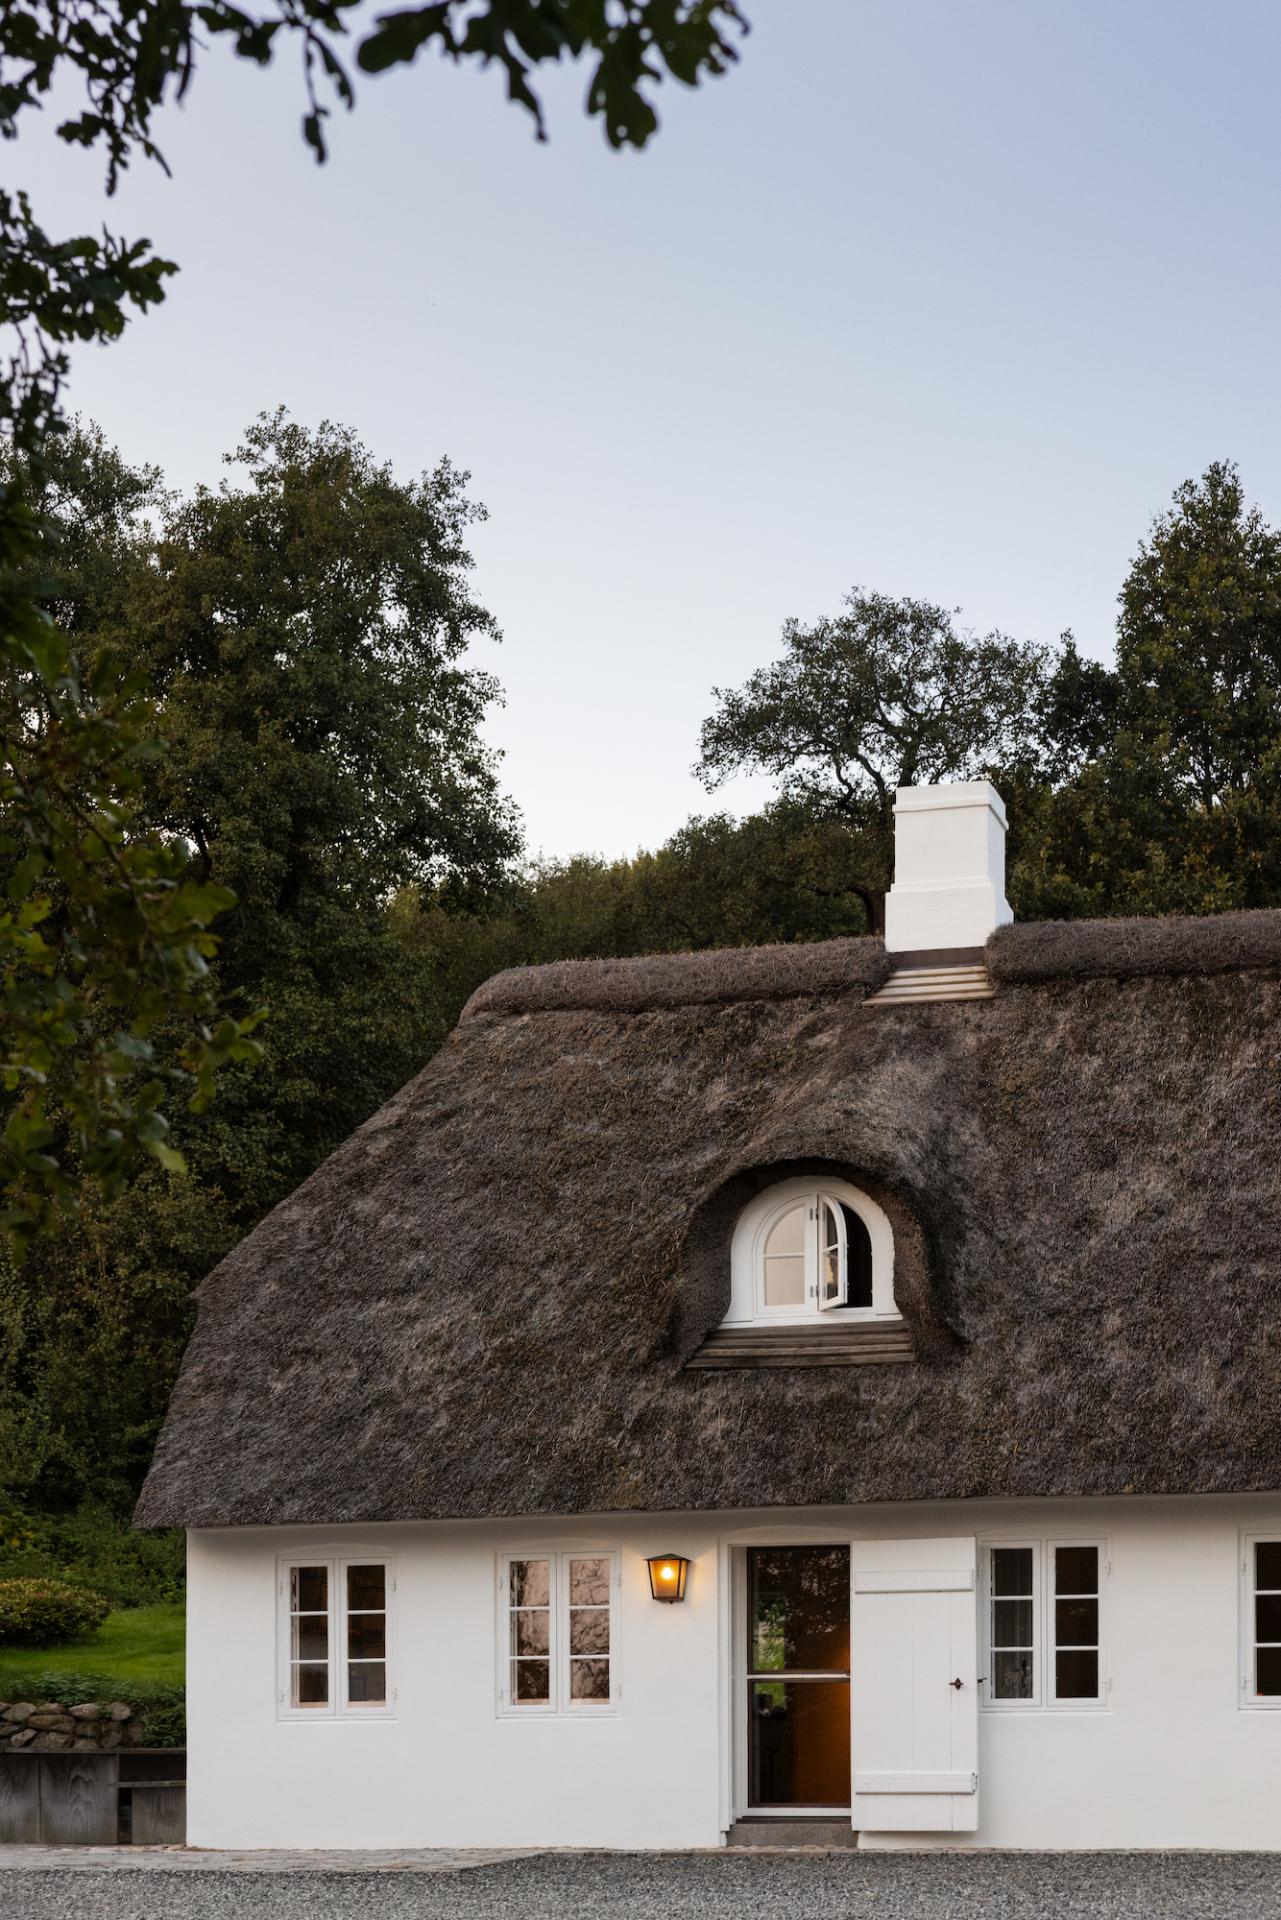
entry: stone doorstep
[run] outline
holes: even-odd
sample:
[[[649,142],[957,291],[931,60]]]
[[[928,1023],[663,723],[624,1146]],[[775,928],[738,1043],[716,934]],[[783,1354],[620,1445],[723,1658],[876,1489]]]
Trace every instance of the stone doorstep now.
[[[773,1818],[767,1816],[740,1819],[727,1831],[726,1850],[770,1849],[790,1851],[805,1850],[845,1850],[857,1848],[858,1836],[847,1819]]]

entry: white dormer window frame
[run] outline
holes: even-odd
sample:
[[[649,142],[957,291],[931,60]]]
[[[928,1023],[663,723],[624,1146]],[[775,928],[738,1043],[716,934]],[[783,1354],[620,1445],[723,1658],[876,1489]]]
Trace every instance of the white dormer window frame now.
[[[740,1215],[731,1241],[731,1303],[724,1325],[839,1325],[899,1318],[893,1287],[894,1236],[886,1214],[875,1201],[845,1180],[800,1177],[778,1183],[757,1196]],[[851,1300],[851,1242],[862,1230],[870,1243],[871,1303]]]

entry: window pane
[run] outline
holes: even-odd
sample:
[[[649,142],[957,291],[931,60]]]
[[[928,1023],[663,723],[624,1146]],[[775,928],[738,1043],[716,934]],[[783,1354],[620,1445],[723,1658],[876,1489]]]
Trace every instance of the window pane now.
[[[348,1666],[348,1703],[371,1704],[386,1704],[386,1667],[383,1661],[366,1661]]]
[[[1281,1591],[1281,1541],[1257,1542],[1255,1547],[1256,1565],[1256,1585],[1257,1589]]]
[[[1098,1601],[1094,1599],[1057,1600],[1055,1609],[1056,1625],[1055,1638],[1059,1647],[1086,1647],[1098,1645]]]
[[[778,1255],[803,1255],[804,1249],[806,1214],[806,1205],[802,1201],[779,1217],[766,1238],[765,1253],[767,1257]]]
[[[328,1703],[328,1668],[324,1665],[312,1666],[294,1666],[293,1674],[292,1704],[297,1707],[324,1705]]]
[[[607,1659],[575,1659],[570,1662],[570,1687],[571,1699],[586,1702],[608,1702],[610,1696],[609,1677],[609,1663]]]
[[[1261,1696],[1281,1696],[1281,1647],[1260,1647],[1256,1654],[1256,1693]]]
[[[516,1702],[522,1704],[547,1704],[550,1699],[550,1663],[546,1660],[534,1659],[513,1662],[513,1696]]]
[[[1098,1549],[1094,1547],[1070,1546],[1056,1548],[1055,1591],[1063,1595],[1093,1595],[1098,1593]]]
[[[608,1654],[610,1643],[610,1619],[608,1609],[579,1609],[570,1612],[569,1648],[571,1655]]]
[[[822,1282],[824,1299],[838,1299],[841,1291],[841,1253],[839,1247],[829,1247],[822,1253]]]
[[[293,1660],[326,1660],[329,1652],[329,1625],[327,1615],[295,1615],[291,1624],[291,1651]]]
[[[380,1563],[362,1566],[350,1566],[347,1571],[348,1610],[384,1610],[386,1603],[386,1569]]]
[[[513,1611],[511,1618],[511,1640],[513,1653],[526,1656],[535,1655],[547,1656],[550,1651],[550,1613],[546,1610]]]
[[[996,1651],[993,1656],[993,1697],[999,1700],[1031,1700],[1033,1696],[1033,1656],[1031,1650],[1021,1651]]]
[[[1055,1656],[1056,1696],[1060,1699],[1094,1699],[1098,1697],[1098,1652],[1091,1650],[1060,1650]]]
[[[749,1688],[749,1799],[752,1807],[849,1807],[851,1786],[850,1737],[850,1688],[847,1680],[752,1682]]]
[[[992,1637],[994,1646],[1000,1648],[1030,1648],[1033,1643],[1033,1605],[1031,1600],[1012,1600],[998,1599],[993,1601]]]
[[[992,1591],[995,1595],[1029,1597],[1033,1594],[1033,1576],[1034,1552],[1032,1548],[991,1548],[991,1575]]]
[[[547,1606],[549,1602],[549,1562],[545,1559],[531,1559],[512,1562],[510,1571],[511,1591],[512,1606]]]
[[[850,1629],[850,1572],[848,1547],[752,1548],[748,1555],[749,1670],[757,1672],[848,1672]]]
[[[372,1659],[382,1661],[386,1656],[386,1623],[384,1614],[353,1614],[348,1619],[348,1660]]]
[[[1256,1616],[1256,1639],[1261,1642],[1281,1643],[1281,1595],[1258,1595],[1255,1602]]]
[[[291,1568],[291,1609],[296,1612],[326,1612],[328,1607],[328,1570],[325,1566],[309,1567],[299,1567]]]
[[[571,1559],[569,1577],[569,1601],[571,1606],[608,1606],[610,1595],[610,1562],[604,1558]]]
[[[805,1299],[805,1275],[804,1260],[800,1256],[768,1257],[764,1265],[764,1305],[771,1307],[802,1305]]]
[[[872,1264],[872,1250],[869,1232],[861,1217],[848,1206],[842,1206],[846,1232],[847,1254],[847,1304],[852,1307],[871,1307],[873,1303]]]

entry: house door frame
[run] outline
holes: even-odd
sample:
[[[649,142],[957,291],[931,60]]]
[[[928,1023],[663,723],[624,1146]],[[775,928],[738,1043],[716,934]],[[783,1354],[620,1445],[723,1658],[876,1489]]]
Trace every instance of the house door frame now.
[[[729,1599],[728,1618],[728,1657],[730,1764],[730,1814],[733,1821],[744,1818],[776,1820],[851,1820],[853,1779],[852,1675],[845,1676],[851,1699],[851,1758],[850,1793],[846,1802],[838,1806],[753,1806],[750,1802],[748,1631],[748,1552],[754,1548],[791,1548],[838,1547],[849,1550],[853,1542],[840,1528],[802,1529],[769,1530],[767,1534],[744,1537],[728,1544]],[[821,1677],[839,1680],[839,1673]],[[852,1628],[852,1587],[850,1596]]]

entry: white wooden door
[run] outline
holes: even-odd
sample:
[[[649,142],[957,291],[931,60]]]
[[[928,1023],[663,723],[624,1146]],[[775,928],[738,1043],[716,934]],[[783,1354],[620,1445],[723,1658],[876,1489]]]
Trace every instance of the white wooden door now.
[[[853,1826],[857,1829],[887,1831],[973,1831],[977,1826],[977,1685],[976,1542],[967,1538],[852,1543],[852,1678]]]

